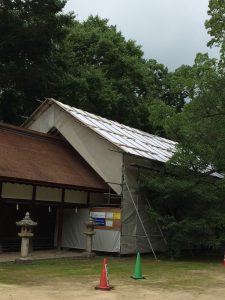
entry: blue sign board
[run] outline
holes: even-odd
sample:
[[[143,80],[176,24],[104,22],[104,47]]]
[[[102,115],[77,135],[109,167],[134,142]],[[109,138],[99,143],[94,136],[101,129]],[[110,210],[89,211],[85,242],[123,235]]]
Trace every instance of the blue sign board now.
[[[93,220],[96,226],[105,226],[105,218],[93,218]]]

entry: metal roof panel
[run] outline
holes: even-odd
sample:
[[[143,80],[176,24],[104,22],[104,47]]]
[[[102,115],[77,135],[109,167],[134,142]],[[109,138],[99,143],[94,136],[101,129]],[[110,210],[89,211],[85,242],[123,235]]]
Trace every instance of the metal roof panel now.
[[[82,110],[64,104],[55,100],[52,100],[75,118],[104,138],[118,147],[123,151],[127,153],[150,159],[162,162],[165,162],[171,158],[175,150],[176,142],[163,138],[159,137],[143,131],[107,119]]]

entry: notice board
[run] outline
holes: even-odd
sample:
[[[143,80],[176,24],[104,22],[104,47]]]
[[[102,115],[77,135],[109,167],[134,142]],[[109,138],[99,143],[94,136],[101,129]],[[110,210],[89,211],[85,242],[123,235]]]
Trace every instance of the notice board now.
[[[117,230],[121,231],[121,208],[101,207],[90,208],[90,215],[93,219],[95,223],[95,228],[98,229]]]

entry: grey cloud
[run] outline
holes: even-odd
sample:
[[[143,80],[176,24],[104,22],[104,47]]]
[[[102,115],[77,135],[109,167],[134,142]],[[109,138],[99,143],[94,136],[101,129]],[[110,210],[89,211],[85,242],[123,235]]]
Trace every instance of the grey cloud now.
[[[109,19],[109,23],[117,26],[118,30],[120,30],[126,38],[136,40],[137,44],[141,45],[146,58],[152,58],[157,59],[157,61],[166,65],[171,69],[177,68],[182,64],[192,64],[195,56],[197,52],[208,52],[213,56],[217,56],[217,49],[210,50],[206,45],[209,38],[204,27],[204,23],[207,17],[208,0],[115,0],[68,0],[66,11],[74,11],[79,20],[85,20],[90,14]]]

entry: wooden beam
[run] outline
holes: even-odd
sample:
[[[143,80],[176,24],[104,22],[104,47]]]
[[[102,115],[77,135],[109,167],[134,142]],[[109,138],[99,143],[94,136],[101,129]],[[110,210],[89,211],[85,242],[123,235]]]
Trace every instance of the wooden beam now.
[[[64,188],[62,189],[61,202],[58,208],[57,226],[58,230],[57,235],[57,247],[58,251],[61,251],[62,245],[62,241],[63,225],[63,220],[64,210],[65,194],[65,190]]]
[[[0,176],[0,181],[5,182],[14,183],[18,183],[29,185],[34,185],[50,187],[61,188],[76,190],[87,191],[100,193],[103,192],[107,192],[107,189],[102,189],[87,187],[75,185],[61,184],[47,182],[37,181],[26,179],[26,180],[19,178],[10,178],[2,176]]]

